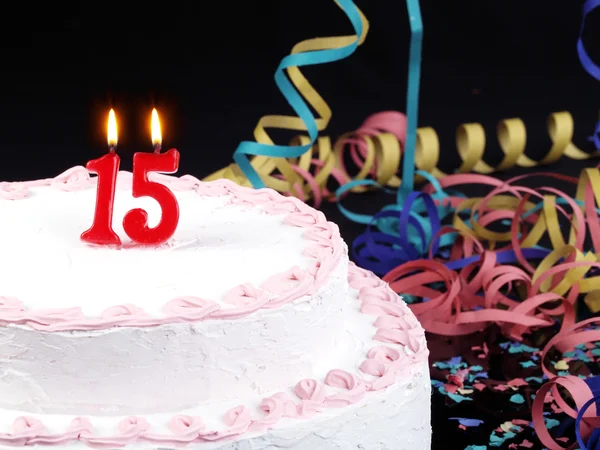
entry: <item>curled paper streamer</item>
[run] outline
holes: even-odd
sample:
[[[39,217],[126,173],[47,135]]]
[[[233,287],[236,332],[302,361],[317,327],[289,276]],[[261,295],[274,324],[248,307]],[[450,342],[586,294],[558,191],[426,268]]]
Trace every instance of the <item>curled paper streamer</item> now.
[[[380,274],[398,294],[424,300],[409,305],[427,331],[444,335],[463,335],[478,331],[493,323],[497,323],[508,337],[519,339],[533,328],[553,326],[559,318],[562,327],[567,328],[575,324],[577,300],[581,294],[592,313],[600,310],[600,262],[600,223],[598,212],[600,201],[600,170],[586,168],[578,179],[557,174],[535,174],[517,177],[505,182],[480,174],[454,174],[438,180],[423,172],[431,181],[421,193],[412,193],[400,204],[391,205],[372,218],[366,231],[353,242],[351,252],[357,264]],[[577,186],[575,199],[550,186],[530,188],[523,185],[524,180],[542,176],[559,179]],[[443,191],[464,184],[490,186],[488,195],[476,198],[468,198]],[[560,215],[569,224],[568,228],[559,224]],[[593,249],[584,248],[588,235]],[[541,246],[544,238],[551,244],[548,248]],[[442,226],[445,217],[452,225]]]
[[[575,420],[575,428],[576,442],[571,445],[569,449],[579,448],[584,449],[600,449],[600,376],[595,376],[584,380],[575,375],[557,376],[549,370],[545,363],[546,355],[555,347],[563,352],[572,350],[581,345],[587,346],[592,343],[600,341],[600,318],[592,318],[580,322],[570,327],[565,328],[548,342],[540,355],[543,372],[550,379],[537,391],[532,407],[532,415],[534,428],[542,444],[551,450],[561,450],[566,448],[555,441],[550,434],[546,426],[544,418],[544,404],[551,400],[566,414]],[[565,390],[575,405],[574,409],[565,400]]]
[[[591,59],[584,46],[582,37],[587,17],[592,11],[600,6],[600,0],[586,0],[583,7],[583,19],[579,38],[577,44],[577,52],[582,65],[587,72],[597,80],[600,81],[600,67]]]
[[[400,188],[404,179],[398,176],[401,163],[406,164],[407,119],[403,113],[392,111],[386,111],[369,116],[357,130],[343,134],[333,144],[329,137],[321,136],[301,157],[285,160],[296,175],[292,180],[282,174],[274,175],[277,170],[273,158],[266,158],[261,161],[271,160],[270,164],[256,166],[261,179],[278,181],[270,186],[282,193],[295,196],[304,201],[312,199],[316,208],[323,200],[336,201],[347,192],[360,193],[374,187]],[[505,119],[497,123],[497,139],[504,155],[502,161],[493,167],[484,161],[486,146],[489,139],[481,123],[465,123],[458,126],[456,133],[456,145],[460,163],[454,172],[489,174],[517,167],[534,167],[556,163],[562,158],[584,160],[598,156],[586,152],[573,144],[574,124],[573,117],[568,111],[550,113],[547,122],[547,131],[552,144],[543,157],[537,161],[527,156],[527,131],[525,123],[519,118]],[[425,172],[439,178],[448,175],[438,167],[440,149],[438,133],[431,127],[417,128],[414,156],[414,166],[408,173],[419,185],[428,180],[423,175],[415,174],[415,170]],[[235,164],[206,177],[206,181],[222,177],[228,178],[239,184],[250,186],[250,182]],[[310,142],[307,136],[297,136],[290,143],[305,143]],[[333,185],[345,187],[335,195],[328,190]],[[594,138],[600,147],[600,138],[597,132]],[[349,219],[355,220],[355,216],[348,212]],[[600,122],[596,131],[600,132]],[[347,164],[352,161],[352,168]]]
[[[405,152],[405,159],[403,169],[403,176],[404,180],[398,193],[398,199],[403,195],[405,195],[413,190],[414,176],[414,151],[417,141],[417,129],[421,64],[421,57],[423,33],[423,25],[421,16],[420,7],[418,0],[407,0],[407,5],[411,34],[410,42],[409,63],[408,83],[407,90],[407,111],[408,121]]]
[[[333,156],[329,138],[320,138],[318,144],[318,159],[313,158],[319,131],[326,127],[331,117],[331,109],[303,76],[297,67],[334,61],[350,55],[365,39],[368,29],[368,22],[351,0],[335,0],[354,25],[356,36],[311,39],[295,46],[291,54],[282,61],[276,73],[275,79],[277,85],[299,117],[277,116],[264,116],[255,129],[255,142],[242,142],[234,154],[235,164],[220,170],[204,179],[208,181],[219,178],[228,178],[239,184],[253,186],[257,188],[269,187],[284,193],[295,195],[304,200],[312,196],[318,208],[323,196],[329,196],[326,185],[331,174],[340,185],[350,180],[339,168],[340,159]],[[422,24],[419,0],[407,0],[411,31],[409,77],[407,97],[407,109],[409,120],[409,131],[405,128],[394,135],[403,143],[406,135],[408,147],[415,148],[422,39]],[[368,146],[384,146],[387,154],[394,158],[400,158],[400,147],[392,135],[382,134],[377,130],[371,129],[361,136]],[[308,137],[302,136],[293,140],[289,146],[275,145],[267,133],[266,128],[308,131]],[[321,116],[315,119],[304,100]],[[386,171],[398,164],[384,165]],[[413,152],[409,152],[406,156],[411,159]],[[286,69],[289,81],[285,76]]]
[[[282,60],[275,74],[275,81],[278,87],[298,117],[284,116],[266,116],[260,119],[254,133],[256,142],[246,141],[241,143],[234,154],[234,160],[238,166],[230,166],[209,176],[207,180],[219,178],[230,178],[237,181],[240,177],[239,169],[250,184],[256,188],[269,187],[281,191],[290,191],[296,183],[302,179],[302,174],[293,168],[288,159],[301,157],[309,151],[317,139],[319,131],[327,126],[333,112],[300,71],[298,67],[327,63],[342,59],[350,55],[364,40],[368,31],[368,22],[352,0],[334,0],[348,17],[355,31],[355,35],[338,37],[316,38],[301,42],[294,47],[291,53]],[[308,139],[304,139],[297,145],[284,146],[275,144],[267,132],[267,128],[280,128],[308,132]],[[270,175],[276,169],[284,179]],[[315,118],[311,112],[310,106],[316,111],[319,117]]]
[[[583,33],[586,23],[587,16],[594,10],[600,6],[600,0],[588,0],[584,3],[583,10],[583,19],[579,38],[577,44],[577,50],[580,61],[584,69],[593,77],[600,82],[600,68],[590,57],[585,48],[583,41]],[[597,150],[600,151],[600,119],[595,126],[594,134],[591,139],[594,143]]]
[[[600,448],[600,418],[597,413],[600,408],[600,376],[584,380],[574,376],[555,377],[542,386],[537,393],[532,406],[533,424],[537,435],[542,444],[550,450],[559,450],[579,448],[583,450],[596,450]],[[544,408],[544,400],[548,394],[551,394],[554,401],[566,414],[575,420],[575,432],[577,441],[568,447],[564,447],[553,439],[546,426],[543,414]],[[563,393],[559,388],[566,390],[575,403],[576,409],[572,408],[563,397]]]
[[[206,177],[205,181],[226,177],[241,185],[272,188],[286,195],[293,195],[307,202],[311,197],[316,208],[325,199],[333,201],[338,199],[328,189],[333,184],[347,187],[342,191],[362,192],[373,186],[384,186],[398,188],[398,202],[412,191],[415,182],[424,182],[423,176],[415,177],[415,170],[425,171],[439,178],[445,175],[437,166],[440,152],[437,134],[431,127],[416,129],[417,121],[423,27],[418,0],[407,0],[411,31],[407,96],[407,117],[398,112],[384,112],[371,116],[355,131],[343,135],[333,144],[328,136],[317,137],[318,132],[326,128],[332,115],[331,109],[302,74],[298,67],[329,62],[348,56],[365,40],[368,30],[368,21],[350,0],[337,2],[352,22],[356,35],[350,36],[312,39],[299,43],[281,63],[275,75],[276,84],[299,117],[268,115],[260,119],[254,133],[256,142],[242,142],[234,154],[235,163]],[[556,162],[562,156],[580,160],[592,157],[572,144],[573,120],[568,112],[553,113],[548,120],[548,133],[554,144],[541,161],[535,161],[525,155],[526,131],[524,123],[518,118],[503,120],[498,125],[498,139],[505,156],[499,165],[492,167],[483,160],[486,138],[483,127],[476,123],[462,124],[457,130],[457,145],[461,164],[457,171],[461,173],[474,172],[487,174],[516,166],[529,167]],[[295,136],[287,146],[275,145],[267,131],[270,127],[294,131],[308,131],[308,136]],[[356,168],[354,177],[346,166],[345,154],[347,149]],[[403,160],[402,180],[398,175],[402,156]],[[313,117],[306,103],[314,109],[319,117]]]

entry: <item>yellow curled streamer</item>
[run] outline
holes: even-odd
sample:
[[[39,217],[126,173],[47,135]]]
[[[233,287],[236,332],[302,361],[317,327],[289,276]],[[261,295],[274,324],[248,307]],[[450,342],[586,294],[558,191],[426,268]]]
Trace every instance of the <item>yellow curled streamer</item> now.
[[[499,122],[497,128],[497,134],[499,143],[504,156],[501,162],[494,167],[487,164],[483,159],[486,142],[486,136],[482,125],[478,123],[469,123],[460,125],[457,130],[456,137],[456,143],[459,155],[462,162],[456,172],[461,173],[474,172],[484,174],[506,170],[516,166],[528,168],[555,163],[563,156],[577,160],[583,160],[598,156],[598,153],[590,154],[580,149],[572,143],[574,127],[573,118],[569,112],[559,112],[549,115],[547,123],[548,134],[552,142],[552,147],[541,160],[535,161],[525,154],[527,136],[525,124],[521,119],[517,118],[506,119]],[[417,164],[418,169],[428,172],[438,178],[447,175],[437,168],[440,153],[438,136],[434,129],[427,127],[418,129],[418,139],[416,152],[421,154],[421,168]]]
[[[575,246],[577,231],[586,228],[586,224],[577,223],[575,214],[570,214],[570,230],[568,240],[563,237],[558,217],[556,197],[552,195],[543,195],[541,208],[534,224],[522,238],[519,245],[522,249],[535,247],[547,232],[553,250],[537,266],[531,268],[531,281],[535,282],[543,275],[569,257],[576,266],[555,274],[541,283],[540,292],[551,292],[564,297],[571,289],[576,288],[578,293],[585,294],[584,301],[593,313],[600,312],[600,275],[593,275],[591,271],[595,267],[599,267],[600,259],[600,227],[597,212],[600,207],[600,170],[596,168],[587,168],[582,171],[578,181],[575,198],[582,205],[594,206],[589,211],[582,206],[588,232],[598,242],[594,242],[594,251],[586,251]],[[511,243],[512,232],[497,232],[479,223],[484,214],[477,213],[483,208],[488,212],[497,211],[516,212],[521,200],[513,196],[501,194],[492,196],[486,200],[482,197],[465,199],[455,208],[452,226],[460,232],[470,232],[479,241],[487,243],[487,247],[491,250]],[[535,208],[535,204],[528,201],[521,206],[523,214]],[[470,219],[462,219],[463,213],[470,213]]]
[[[397,187],[402,183],[399,176],[402,148],[397,136],[383,129],[380,133],[372,134],[351,132],[343,134],[332,144],[329,137],[321,136],[313,147],[299,158],[292,159],[272,158],[261,156],[254,157],[252,163],[268,186],[280,192],[296,195],[301,191],[305,200],[311,197],[311,188],[307,180],[299,175],[294,167],[311,174],[316,184],[325,192],[334,171],[345,183],[356,180],[373,179],[382,186]],[[552,145],[544,157],[536,161],[525,154],[527,138],[526,126],[520,118],[511,118],[500,121],[497,126],[497,138],[504,156],[499,164],[493,167],[483,160],[487,141],[483,126],[478,123],[461,124],[456,131],[456,144],[460,162],[455,172],[488,174],[516,167],[530,168],[555,163],[563,157],[576,160],[583,160],[597,157],[599,152],[587,153],[572,143],[574,127],[572,115],[564,111],[551,114],[548,118],[547,129]],[[440,149],[438,135],[432,127],[425,127],[417,129],[417,143],[415,151],[415,164],[417,169],[427,172],[439,179],[448,174],[438,168]],[[290,76],[320,116],[317,122],[320,130],[324,129],[331,118],[331,110],[297,68],[292,68]],[[277,128],[295,131],[301,130],[303,125],[297,117],[265,116],[260,120],[255,132],[256,141],[264,143],[273,143],[266,131],[267,128]],[[365,148],[356,175],[351,176],[341,162],[350,139],[359,140]],[[235,163],[206,177],[205,181],[221,178],[228,178],[241,185],[251,186]],[[312,39],[299,44],[294,48],[293,52],[305,51],[318,45],[329,45],[347,43],[351,36],[341,38]],[[290,141],[290,145],[300,145],[309,143],[307,136],[296,136]],[[353,192],[362,192],[368,189],[363,186],[354,187]],[[415,181],[423,183],[424,178],[417,176]],[[296,190],[291,189],[292,185],[298,186]]]

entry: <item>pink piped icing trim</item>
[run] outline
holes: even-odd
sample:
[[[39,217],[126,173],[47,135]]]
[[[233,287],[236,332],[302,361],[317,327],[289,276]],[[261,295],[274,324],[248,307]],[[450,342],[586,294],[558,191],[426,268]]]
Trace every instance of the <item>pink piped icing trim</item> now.
[[[350,286],[357,290],[361,313],[378,318],[373,322],[376,329],[375,339],[384,343],[371,348],[355,373],[337,369],[329,371],[323,380],[307,379],[300,380],[289,392],[281,392],[263,399],[259,405],[260,417],[254,417],[250,408],[241,405],[227,411],[223,417],[224,428],[217,430],[208,429],[200,417],[180,415],[174,416],[167,425],[169,433],[154,433],[151,425],[142,417],[128,417],[121,420],[114,435],[95,435],[92,423],[85,417],[75,417],[65,432],[58,434],[49,434],[42,422],[31,417],[18,417],[9,433],[0,433],[0,444],[13,446],[58,445],[79,441],[93,448],[115,448],[141,442],[160,445],[178,446],[236,439],[250,432],[263,432],[275,427],[281,419],[308,419],[330,408],[342,408],[356,404],[372,393],[383,390],[401,380],[405,380],[423,367],[429,355],[426,345],[424,331],[410,310],[387,285],[373,274],[350,263],[348,277]]]
[[[223,302],[232,308],[224,307],[215,301],[194,297],[178,297],[167,302],[163,308],[164,315],[159,317],[149,315],[143,309],[132,304],[111,306],[96,317],[87,317],[79,307],[60,309],[29,309],[15,297],[0,297],[0,325],[17,324],[44,331],[96,330],[114,327],[146,327],[181,322],[197,322],[207,320],[228,320],[246,317],[262,309],[278,308],[301,297],[313,294],[324,285],[346,251],[345,245],[335,224],[328,222],[322,213],[311,208],[295,198],[282,196],[274,190],[268,189],[255,190],[239,186],[228,180],[203,182],[190,175],[175,177],[159,174],[151,174],[150,178],[166,185],[174,191],[195,191],[199,196],[216,197],[231,195],[230,204],[250,208],[259,207],[267,214],[284,214],[284,225],[307,229],[304,235],[307,242],[304,254],[315,261],[305,270],[294,267],[280,274],[274,275],[259,287],[247,283],[233,288],[224,296]],[[70,168],[55,178],[23,182],[0,183],[0,199],[17,200],[27,198],[30,194],[30,188],[49,186],[55,189],[70,192],[93,188],[97,182],[83,166]],[[120,172],[117,181],[117,189],[131,188],[132,173]]]

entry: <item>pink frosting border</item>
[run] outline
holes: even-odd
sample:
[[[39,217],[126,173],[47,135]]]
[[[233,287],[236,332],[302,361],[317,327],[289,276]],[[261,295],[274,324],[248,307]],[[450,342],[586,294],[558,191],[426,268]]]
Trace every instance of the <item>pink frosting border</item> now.
[[[233,305],[233,308],[223,308],[215,301],[190,296],[174,298],[163,306],[164,317],[151,316],[141,308],[132,304],[116,305],[108,308],[96,317],[86,317],[80,307],[57,309],[29,309],[15,297],[0,297],[0,325],[17,324],[40,330],[51,332],[78,330],[96,330],[117,327],[145,327],[182,322],[197,322],[213,319],[234,319],[246,317],[259,310],[278,308],[303,296],[312,294],[326,283],[331,273],[347,250],[336,225],[327,221],[324,215],[293,197],[285,197],[270,189],[256,190],[239,186],[228,180],[203,182],[190,175],[175,177],[152,173],[150,178],[165,184],[175,191],[195,191],[199,196],[216,197],[232,194],[230,204],[251,207],[260,206],[266,214],[285,214],[284,224],[307,229],[304,236],[308,244],[304,251],[305,255],[315,260],[307,270],[294,267],[273,276],[258,288],[248,283],[232,288],[224,297],[223,302]],[[65,191],[76,191],[96,186],[96,181],[84,167],[78,166],[70,169],[55,178],[23,182],[0,182],[0,199],[19,200],[29,197],[29,188],[46,186]],[[123,189],[131,185],[132,173],[120,172],[117,181],[117,188]]]
[[[178,415],[173,417],[168,424],[169,433],[155,433],[147,420],[139,416],[127,417],[120,422],[114,435],[95,435],[92,423],[86,417],[75,417],[66,431],[60,434],[49,434],[42,422],[32,417],[17,417],[10,433],[0,433],[0,444],[15,446],[50,445],[63,445],[70,442],[78,441],[93,448],[106,448],[121,447],[142,442],[160,445],[181,446],[194,443],[234,440],[249,432],[261,432],[271,429],[283,418],[296,419],[307,419],[328,409],[345,407],[359,402],[370,393],[383,390],[400,380],[411,376],[416,365],[425,363],[429,353],[427,348],[423,329],[403,301],[390,289],[388,285],[373,274],[350,263],[348,279],[351,287],[359,291],[360,312],[377,318],[372,325],[376,328],[374,339],[383,343],[370,349],[359,367],[360,373],[353,374],[342,370],[331,370],[322,381],[311,379],[300,380],[289,392],[281,392],[263,399],[259,407],[262,412],[261,418],[253,418],[251,410],[243,405],[230,409],[223,417],[225,427],[220,430],[207,429],[200,417]],[[408,354],[397,346],[402,346],[410,350]]]

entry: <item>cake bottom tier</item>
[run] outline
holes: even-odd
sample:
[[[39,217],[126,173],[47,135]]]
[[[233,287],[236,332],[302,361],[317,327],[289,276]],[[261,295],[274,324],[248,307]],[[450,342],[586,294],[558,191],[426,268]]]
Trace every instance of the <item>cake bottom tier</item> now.
[[[430,384],[426,345],[423,330],[402,300],[384,283],[371,273],[351,265],[349,272],[350,293],[342,312],[345,325],[334,345],[335,352],[344,356],[342,367],[332,369],[319,378],[299,380],[297,384],[284,391],[267,393],[261,398],[239,398],[232,402],[220,402],[171,414],[155,414],[135,416],[91,416],[39,414],[26,415],[18,411],[0,410],[0,449],[12,449],[25,446],[39,450],[50,447],[73,450],[82,450],[90,448],[140,450],[169,450],[183,447],[194,450],[278,450],[282,448],[296,450],[347,450],[354,449],[377,450],[425,450],[430,448]]]

